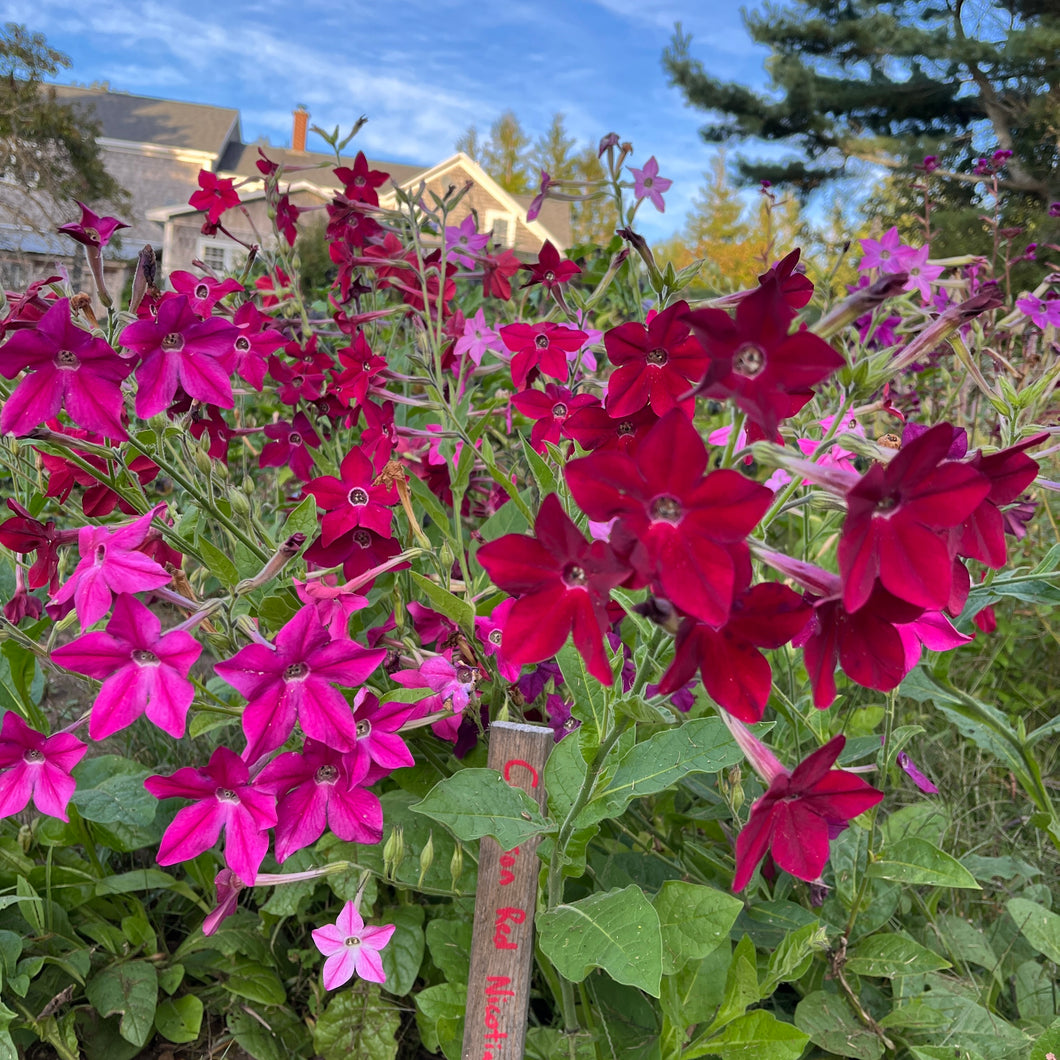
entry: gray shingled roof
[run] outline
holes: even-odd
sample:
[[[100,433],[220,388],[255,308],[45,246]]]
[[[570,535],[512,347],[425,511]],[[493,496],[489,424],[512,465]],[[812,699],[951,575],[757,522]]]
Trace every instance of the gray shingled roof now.
[[[57,96],[62,102],[83,105],[100,124],[103,137],[118,140],[154,144],[199,151],[217,155],[223,150],[231,137],[240,138],[239,111],[235,109],[140,96],[98,88],[54,85]]]
[[[260,177],[261,173],[256,167],[259,146],[270,160],[285,167],[285,180],[296,181],[300,179],[322,187],[339,188],[343,185],[334,175],[335,160],[333,155],[313,152],[298,152],[281,147],[233,142],[228,147],[218,167],[218,172]],[[415,179],[429,167],[368,160],[369,168],[385,172],[400,185]],[[293,167],[322,166],[303,172],[292,172]],[[342,165],[350,167],[354,166],[354,158],[342,158]]]

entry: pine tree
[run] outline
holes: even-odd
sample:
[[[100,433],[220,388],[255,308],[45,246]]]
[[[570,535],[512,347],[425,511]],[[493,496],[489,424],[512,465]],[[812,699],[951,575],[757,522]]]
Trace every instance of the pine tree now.
[[[782,142],[800,150],[802,161],[741,164],[746,179],[789,183],[807,191],[850,172],[846,162],[856,158],[888,169],[908,172],[928,154],[940,158],[939,176],[981,190],[981,177],[974,172],[978,156],[998,150],[1013,151],[1000,184],[1005,195],[1034,199],[1040,207],[1060,198],[1060,5],[1054,0],[797,0],[745,16],[751,38],[773,50],[768,65],[773,90],[768,96],[713,78],[690,52],[690,38],[678,31],[664,57],[664,67],[691,104],[723,116],[700,130],[707,143],[722,143],[748,138]]]

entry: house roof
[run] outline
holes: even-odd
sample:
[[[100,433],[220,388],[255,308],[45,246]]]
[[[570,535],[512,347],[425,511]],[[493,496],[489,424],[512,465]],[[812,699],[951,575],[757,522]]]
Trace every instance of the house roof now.
[[[339,189],[343,184],[334,174],[335,160],[334,155],[314,152],[299,152],[266,144],[245,144],[231,141],[218,166],[218,172],[260,178],[261,174],[255,165],[260,157],[258,153],[259,146],[270,161],[283,165],[286,173],[295,179],[303,179],[320,187]],[[388,173],[399,185],[403,185],[419,177],[428,167],[397,163],[368,160],[369,168]],[[350,167],[354,166],[354,158],[342,158],[341,165]],[[298,167],[319,167],[295,174]]]
[[[114,140],[158,145],[219,155],[232,138],[240,139],[239,111],[235,109],[134,95],[101,88],[55,85],[54,89],[60,101],[84,106],[100,124],[102,137]]]

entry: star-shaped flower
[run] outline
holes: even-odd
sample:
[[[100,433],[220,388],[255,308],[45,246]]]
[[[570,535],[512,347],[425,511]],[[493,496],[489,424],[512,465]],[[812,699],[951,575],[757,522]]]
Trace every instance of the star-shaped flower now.
[[[366,926],[352,899],[346,903],[336,922],[313,930],[312,935],[316,946],[326,958],[323,971],[324,988],[330,990],[343,985],[356,975],[367,981],[383,984],[386,980],[379,953],[389,942],[396,928],[394,924],[377,927]]]

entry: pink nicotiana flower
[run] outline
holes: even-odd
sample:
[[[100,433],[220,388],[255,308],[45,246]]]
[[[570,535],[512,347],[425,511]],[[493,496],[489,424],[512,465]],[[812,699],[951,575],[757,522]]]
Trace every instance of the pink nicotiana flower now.
[[[158,306],[155,319],[140,320],[126,326],[119,336],[120,344],[140,355],[141,361],[136,370],[138,388],[135,405],[136,415],[145,420],[164,410],[173,400],[179,386],[192,398],[224,408],[232,408],[234,404],[230,378],[236,362],[234,347],[239,336],[235,324],[214,316],[203,321],[193,310],[185,294],[164,298]]]
[[[925,245],[911,252],[906,256],[903,267],[909,274],[909,279],[903,289],[908,291],[919,290],[924,303],[930,302],[932,297],[932,286],[944,272],[944,267],[928,264],[929,246]]]
[[[159,618],[134,597],[123,593],[116,601],[106,630],[88,633],[54,650],[51,655],[52,661],[66,668],[104,682],[92,707],[89,731],[92,740],[100,740],[128,726],[144,712],[152,723],[173,737],[180,738],[184,735],[187,712],[194,698],[194,687],[188,677],[190,669],[201,653],[201,645],[186,631],[174,629],[162,635]]]
[[[903,244],[896,227],[892,227],[878,240],[867,238],[859,240],[864,253],[858,268],[863,272],[873,268],[878,268],[885,273],[896,273],[905,271],[905,262],[914,249]]]
[[[434,693],[417,702],[413,716],[418,718],[442,711],[453,711],[452,716],[444,718],[432,726],[433,731],[441,738],[455,741],[465,711],[471,702],[471,698],[481,674],[478,669],[459,660],[455,664],[446,654],[426,658],[416,669],[398,671],[391,675],[396,683],[407,688],[428,688]]]
[[[17,329],[0,349],[0,374],[11,380],[25,370],[26,374],[14,389],[0,413],[0,433],[25,434],[55,417],[62,407],[79,427],[98,432],[108,439],[123,440],[127,437],[122,421],[124,403],[120,385],[132,369],[131,363],[120,357],[107,342],[74,324],[71,318],[69,298],[56,300],[32,328]]]
[[[313,930],[312,935],[316,946],[326,958],[323,971],[324,988],[330,990],[345,985],[355,974],[366,981],[383,984],[386,980],[379,953],[390,940],[395,930],[395,925],[376,927],[366,926],[352,899],[346,903],[335,923]]]
[[[486,352],[497,349],[501,344],[500,335],[486,324],[483,308],[480,307],[474,315],[465,321],[463,334],[456,340],[453,353],[458,358],[466,354],[476,366],[480,365]]]
[[[252,886],[269,844],[268,831],[277,821],[275,796],[250,780],[247,763],[224,745],[215,750],[206,768],[184,767],[169,777],[157,775],[146,778],[144,785],[157,799],[175,797],[195,800],[192,805],[179,810],[164,834],[157,857],[158,864],[165,866],[189,860],[211,848],[224,830],[225,834],[225,862],[247,886]]]
[[[488,246],[491,237],[489,233],[478,233],[474,215],[469,213],[458,226],[446,226],[444,232],[444,242],[448,256],[468,269],[474,269],[476,265],[476,256]]]
[[[79,530],[78,545],[81,560],[68,579],[52,596],[54,603],[64,603],[72,598],[82,629],[91,626],[106,614],[115,593],[131,594],[162,587],[171,581],[171,575],[158,563],[140,551],[151,532],[151,521],[166,508],[161,505],[133,522],[116,529],[100,526],[84,526]]]
[[[273,760],[261,771],[257,783],[264,790],[270,790],[278,797],[275,851],[277,861],[282,862],[295,852],[315,842],[327,828],[346,842],[374,844],[382,839],[383,814],[378,797],[363,786],[372,760],[355,752],[340,752],[312,739],[306,739],[302,753],[288,751]]]
[[[1033,295],[1028,295],[1016,301],[1015,306],[1035,324],[1040,328],[1053,327],[1060,327],[1060,299],[1046,300]]]
[[[634,195],[637,200],[648,198],[659,212],[665,212],[665,205],[662,194],[669,190],[673,181],[659,176],[659,166],[656,158],[652,155],[641,169],[630,167],[630,171],[634,179]]]
[[[62,732],[47,737],[27,725],[19,715],[9,710],[4,714],[0,732],[0,820],[25,810],[31,799],[40,813],[68,821],[67,807],[77,785],[70,773],[86,752],[86,745],[71,734]]]
[[[260,643],[249,644],[230,659],[216,664],[215,671],[247,699],[242,722],[248,742],[246,757],[249,762],[281,746],[299,721],[306,735],[341,751],[352,750],[356,742],[356,728],[351,708],[337,686],[358,688],[386,657],[385,649],[369,650],[350,640],[333,640],[321,620],[314,605],[303,606],[275,637],[274,646]]]
[[[301,582],[295,580],[293,584],[299,599],[304,604],[310,604],[314,606],[321,621],[334,641],[349,639],[349,619],[353,613],[370,605],[368,598],[345,586],[337,585],[334,574]]]

